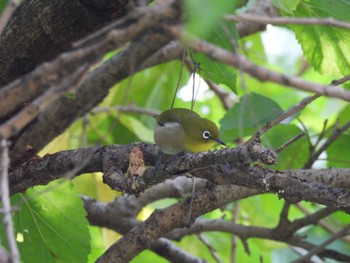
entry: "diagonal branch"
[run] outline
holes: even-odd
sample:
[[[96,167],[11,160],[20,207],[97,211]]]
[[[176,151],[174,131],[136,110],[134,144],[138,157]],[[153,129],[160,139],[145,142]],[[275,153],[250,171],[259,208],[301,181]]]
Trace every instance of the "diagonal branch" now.
[[[152,243],[169,231],[176,228],[188,226],[188,214],[190,202],[186,199],[176,204],[164,209],[155,211],[147,220],[127,233],[107,250],[97,261],[98,263],[107,262],[128,262],[143,250],[150,247]],[[193,202],[191,218],[193,220],[200,215],[213,210],[235,200],[241,199],[258,193],[258,191],[234,186],[217,186],[215,191],[207,190],[200,191],[193,196]]]
[[[70,76],[61,81],[61,83],[56,86],[53,86],[44,93],[44,94],[37,98],[18,113],[4,123],[0,125],[0,136],[7,139],[15,135],[19,132],[41,112],[57,99],[59,96],[63,95],[68,92],[74,92],[75,88],[80,85],[86,76],[87,71],[88,67],[83,65],[79,68]]]
[[[301,79],[297,77],[284,75],[260,66],[254,64],[246,58],[238,54],[235,54],[227,50],[204,41],[186,33],[183,29],[178,26],[167,26],[166,28],[170,33],[173,36],[180,40],[185,45],[193,50],[204,54],[213,59],[238,68],[255,78],[261,81],[270,81],[281,84],[286,86],[305,91],[337,98],[347,101],[350,101],[350,92],[335,86],[328,86],[310,82]]]
[[[52,62],[42,65],[33,72],[26,76],[25,80],[17,80],[2,88],[0,92],[0,98],[3,102],[0,106],[0,111],[4,116],[16,109],[15,106],[19,107],[21,103],[30,100],[38,94],[39,94],[53,82],[63,78],[78,68],[81,64],[86,63],[92,64],[97,62],[106,52],[123,47],[127,42],[134,39],[147,30],[157,28],[160,22],[166,20],[170,21],[177,16],[176,12],[169,6],[164,5],[154,8],[137,10],[130,15],[108,26],[93,34],[94,38],[88,38],[85,42],[83,41],[72,50],[62,54]],[[18,96],[18,94],[25,94],[25,96]]]
[[[310,260],[313,255],[315,255],[319,254],[323,251],[324,251],[327,246],[339,238],[349,234],[350,232],[350,224],[348,224],[328,239],[323,242],[319,245],[315,247],[311,250],[305,255],[297,260],[296,260],[291,263],[300,263],[305,262]]]

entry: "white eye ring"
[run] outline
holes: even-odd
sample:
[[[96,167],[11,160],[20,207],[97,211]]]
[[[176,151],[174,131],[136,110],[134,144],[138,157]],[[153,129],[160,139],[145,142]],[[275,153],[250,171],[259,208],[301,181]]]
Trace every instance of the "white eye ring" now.
[[[211,133],[209,131],[205,131],[202,133],[202,137],[207,140],[211,138]]]

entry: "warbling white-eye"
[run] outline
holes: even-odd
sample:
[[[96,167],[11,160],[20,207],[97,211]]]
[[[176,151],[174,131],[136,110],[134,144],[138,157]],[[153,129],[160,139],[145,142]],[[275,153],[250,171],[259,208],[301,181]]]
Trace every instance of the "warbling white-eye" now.
[[[176,154],[180,152],[201,152],[206,151],[218,143],[223,145],[227,145],[217,137],[219,137],[219,131],[216,125],[211,121],[205,118],[201,118],[198,114],[193,111],[183,108],[174,108],[165,111],[158,115],[154,116],[157,122],[154,133],[154,138],[155,142],[164,153],[169,154]]]

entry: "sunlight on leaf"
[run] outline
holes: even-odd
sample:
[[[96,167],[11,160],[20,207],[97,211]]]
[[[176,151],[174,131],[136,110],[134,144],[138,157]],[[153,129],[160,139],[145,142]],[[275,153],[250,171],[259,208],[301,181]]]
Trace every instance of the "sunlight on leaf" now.
[[[350,167],[350,162],[349,158],[350,154],[350,136],[348,135],[342,135],[333,142],[327,150],[327,159],[328,159],[327,163],[329,167],[346,168]]]
[[[309,155],[309,151],[308,142],[305,136],[300,139],[287,147],[281,152],[278,155],[279,160],[277,165],[273,166],[273,169],[290,169],[303,167]],[[263,143],[269,148],[276,149],[302,132],[298,127],[294,125],[290,125],[278,124],[270,130],[261,138]]]
[[[242,137],[254,134],[261,127],[278,116],[283,113],[282,109],[280,107],[276,102],[269,98],[259,94],[255,93],[251,93],[242,97],[240,102],[236,104],[233,108],[229,109],[225,115],[220,122],[221,126],[221,135],[223,140],[230,141]]]
[[[132,132],[143,142],[148,143],[154,143],[153,136],[153,130],[152,130],[148,128],[141,122],[137,119],[133,117],[129,116],[125,114],[123,114],[119,117],[119,121]]]
[[[14,220],[16,232],[23,236],[23,242],[19,243],[19,247],[22,259],[26,262],[31,262],[36,263],[43,262],[86,262],[88,254],[90,253],[90,238],[86,216],[85,218],[86,213],[83,207],[83,203],[79,196],[74,191],[69,182],[55,182],[45,186],[39,186],[29,190],[24,194],[18,194],[12,197],[12,205],[17,206],[19,210],[14,213]],[[1,236],[4,237],[2,231]]]
[[[332,26],[313,26],[311,25],[305,26],[294,25],[289,27],[294,31],[308,61],[317,71],[327,75],[338,74],[345,75],[349,74],[350,60],[350,48],[349,44],[350,38],[350,31],[345,29]],[[295,17],[306,17],[325,18],[332,17],[339,20],[346,21],[350,21],[349,15],[350,11],[350,6],[348,1],[337,1],[315,0],[301,2],[295,12]]]
[[[273,4],[278,8],[289,14],[292,14],[295,10],[297,6],[301,0],[272,0]]]

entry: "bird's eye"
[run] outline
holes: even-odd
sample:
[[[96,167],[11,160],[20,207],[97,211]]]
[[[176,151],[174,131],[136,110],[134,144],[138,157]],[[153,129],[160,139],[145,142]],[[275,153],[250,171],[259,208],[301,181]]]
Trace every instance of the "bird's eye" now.
[[[202,135],[204,139],[208,140],[209,139],[211,138],[211,133],[208,131],[204,131]]]

